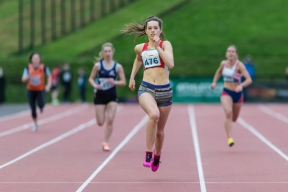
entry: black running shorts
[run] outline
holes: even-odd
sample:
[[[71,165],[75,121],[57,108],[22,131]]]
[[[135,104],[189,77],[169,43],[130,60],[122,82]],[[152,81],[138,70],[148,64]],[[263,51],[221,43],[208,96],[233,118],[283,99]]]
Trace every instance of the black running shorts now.
[[[106,105],[110,102],[118,102],[117,95],[115,94],[107,94],[95,93],[94,96],[94,105]]]

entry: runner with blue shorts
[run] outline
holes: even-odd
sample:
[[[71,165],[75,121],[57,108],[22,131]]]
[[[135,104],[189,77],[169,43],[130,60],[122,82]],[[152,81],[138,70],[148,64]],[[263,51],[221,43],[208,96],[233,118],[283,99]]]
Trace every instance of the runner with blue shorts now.
[[[232,122],[235,122],[238,118],[243,101],[243,91],[242,93],[243,88],[247,86],[253,82],[243,63],[238,60],[238,55],[236,46],[232,45],[227,48],[226,55],[227,60],[222,61],[215,74],[211,87],[213,90],[216,86],[216,83],[222,74],[224,82],[224,86],[221,97],[221,103],[223,107],[225,114],[225,120],[224,124],[228,140],[228,144],[231,148],[234,144],[234,141],[231,135]],[[241,79],[242,75],[245,77],[245,81],[241,83]]]

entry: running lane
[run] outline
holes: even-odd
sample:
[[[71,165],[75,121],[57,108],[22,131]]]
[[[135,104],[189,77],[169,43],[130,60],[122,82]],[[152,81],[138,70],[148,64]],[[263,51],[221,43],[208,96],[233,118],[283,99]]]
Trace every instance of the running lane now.
[[[101,144],[103,140],[104,128],[95,124],[74,134],[27,157],[16,163],[6,167],[0,170],[0,177],[2,182],[0,182],[0,188],[9,192],[20,190],[32,192],[41,191],[45,192],[52,191],[76,191],[78,188],[93,172],[109,156],[110,152],[103,152],[101,148]],[[145,115],[139,107],[134,105],[128,106],[124,105],[119,107],[120,111],[116,114],[115,125],[115,129],[111,139],[110,146],[113,150],[132,129]],[[66,119],[66,124],[70,130],[82,123],[94,119],[94,108],[91,107],[80,115]],[[73,123],[75,119],[79,122],[77,124]],[[61,125],[58,121],[57,125],[60,127]],[[53,132],[57,132],[56,129],[50,131]],[[39,137],[44,137],[43,135]]]
[[[46,142],[47,142],[79,125],[80,124],[85,122],[93,118],[93,116],[87,112],[93,110],[92,106],[83,105],[82,107],[77,108],[72,115],[44,124],[41,126],[39,126],[39,130],[36,132],[32,132],[31,129],[14,133],[0,138],[0,166],[16,158],[30,150]],[[57,115],[58,111],[54,109],[54,114]],[[72,110],[75,109],[74,106],[70,106]],[[2,171],[0,168],[0,176]]]
[[[270,148],[245,128],[238,123],[233,123],[233,137],[236,144],[232,147],[228,147],[223,123],[224,119],[224,113],[222,107],[219,105],[195,105],[195,111],[196,121],[199,137],[204,174],[207,191],[219,192],[228,191],[238,192],[267,191],[286,191],[288,186],[287,179],[288,181],[287,169],[287,162]],[[245,121],[248,115],[251,121],[257,123],[257,130],[263,122],[269,122],[265,120],[266,116],[258,110],[256,105],[244,105],[240,115]]]
[[[142,165],[145,155],[146,146],[145,141],[146,125],[139,131],[103,169],[88,185],[83,191],[92,192],[96,191],[101,192],[113,191],[122,192],[167,191],[165,192],[186,191],[200,191],[197,167],[188,115],[187,108],[185,105],[173,105],[165,130],[165,137],[160,166],[157,172],[152,172],[150,168],[144,168]]]
[[[31,113],[30,111],[27,113],[12,115],[6,118],[0,119],[0,132],[3,132],[16,127],[22,126],[26,124],[28,125],[29,123],[29,128],[31,131],[32,125],[32,120]],[[37,108],[38,121],[42,121],[42,120],[58,114],[63,113],[70,110],[73,110],[73,108],[78,109],[76,108],[82,105],[80,104],[70,104],[68,105],[63,105],[53,106],[51,105],[45,106],[43,113],[40,113],[39,109]]]
[[[286,161],[282,162],[282,167],[287,167],[288,161],[288,142],[287,138],[288,134],[288,118],[287,105],[273,105],[260,105],[250,106],[244,109],[242,117],[244,124],[242,123],[245,127],[245,123],[249,125],[256,130],[265,138],[275,147],[283,153],[281,157],[274,149],[274,153],[284,160],[286,157]],[[284,177],[280,174],[276,174],[278,175],[270,179],[276,181],[287,181],[288,178],[285,169],[283,169]]]

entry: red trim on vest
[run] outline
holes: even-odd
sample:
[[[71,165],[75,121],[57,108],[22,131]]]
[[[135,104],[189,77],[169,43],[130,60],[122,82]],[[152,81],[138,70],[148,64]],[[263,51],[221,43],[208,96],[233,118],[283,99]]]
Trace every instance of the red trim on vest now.
[[[162,47],[163,41],[160,41],[159,45],[160,47],[161,49]]]
[[[165,68],[165,66],[164,62],[160,56],[161,55],[159,55],[161,63],[161,67],[163,64],[163,68]],[[160,41],[159,46],[162,50],[162,47],[163,41]]]
[[[143,47],[142,50],[142,52],[146,50],[147,50],[148,46],[148,42],[146,42]]]

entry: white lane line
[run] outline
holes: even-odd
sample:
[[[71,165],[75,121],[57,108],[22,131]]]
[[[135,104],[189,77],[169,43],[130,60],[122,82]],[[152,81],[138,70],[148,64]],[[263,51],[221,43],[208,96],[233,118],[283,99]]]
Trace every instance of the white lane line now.
[[[288,161],[288,156],[285,154],[279,149],[268,140],[253,127],[246,122],[240,117],[239,117],[237,122],[242,125],[242,126],[248,130],[253,134],[259,139],[263,142],[268,146],[282,157],[287,161]]]
[[[198,184],[201,182],[176,182],[178,181],[172,182],[174,181],[168,182],[130,182],[126,182],[118,181],[120,182],[114,181],[116,182],[90,182],[90,184]],[[83,183],[83,180],[82,182],[78,181],[80,182],[0,182],[0,184],[76,184]],[[243,181],[245,182],[205,182],[208,184],[288,184],[288,182],[247,182]]]
[[[53,121],[58,120],[65,117],[69,116],[84,110],[85,109],[87,109],[88,105],[81,105],[63,112],[49,117],[38,121],[38,125],[42,125]],[[35,124],[31,123],[26,123],[26,124],[10,129],[6,131],[0,132],[0,137],[6,136],[17,132],[22,131],[29,128],[33,128],[31,127]]]
[[[80,125],[73,129],[51,140],[35,148],[20,156],[0,166],[0,170],[1,169],[10,165],[28,156],[33,154],[42,149],[58,142],[78,132],[95,124],[95,119],[93,119],[89,121]]]
[[[286,123],[288,123],[288,118],[282,114],[280,113],[278,113],[267,107],[263,105],[259,105],[258,108],[265,113],[273,117],[282,121]]]
[[[202,164],[200,150],[198,138],[198,136],[196,122],[194,108],[192,105],[188,105],[188,109],[190,124],[192,135],[194,146],[197,163],[198,172],[200,184],[201,192],[206,192],[206,188],[204,176]]]
[[[146,123],[148,119],[148,116],[144,116],[142,119],[132,130],[124,139],[106,159],[91,175],[78,189],[76,192],[81,192],[95,177],[114,157],[129,141]]]

